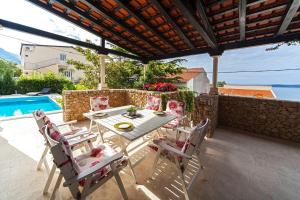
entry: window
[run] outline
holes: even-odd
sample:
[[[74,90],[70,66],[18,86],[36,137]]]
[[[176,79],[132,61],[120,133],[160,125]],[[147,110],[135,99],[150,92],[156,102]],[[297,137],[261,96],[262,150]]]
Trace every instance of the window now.
[[[60,54],[60,61],[66,61],[66,54]]]
[[[64,76],[65,76],[70,79],[72,79],[72,71],[66,70],[64,72]]]

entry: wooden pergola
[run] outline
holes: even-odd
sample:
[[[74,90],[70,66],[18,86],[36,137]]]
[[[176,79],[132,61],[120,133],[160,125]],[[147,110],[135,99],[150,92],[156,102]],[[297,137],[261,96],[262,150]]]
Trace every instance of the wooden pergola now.
[[[300,39],[300,0],[184,0],[70,0],[27,0],[32,3],[75,24],[80,27],[104,39],[129,51],[131,54],[120,53],[110,49],[105,48],[105,42],[98,46],[79,41],[0,19],[0,24],[5,27],[10,28],[94,49],[103,54],[115,54],[139,60],[146,63],[152,60],[165,59],[205,53],[209,53],[213,58],[213,85],[216,90],[217,79],[218,57],[226,50],[291,41]]]

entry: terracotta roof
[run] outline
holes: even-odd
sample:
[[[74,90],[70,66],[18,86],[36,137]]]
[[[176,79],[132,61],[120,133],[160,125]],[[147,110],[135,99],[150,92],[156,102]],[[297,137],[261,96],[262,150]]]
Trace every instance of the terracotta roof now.
[[[275,99],[276,97],[272,90],[273,89],[269,89],[255,88],[255,85],[252,89],[248,86],[247,88],[235,88],[229,87],[231,88],[222,87],[218,88],[219,93],[225,95],[242,96],[254,97],[261,98],[270,98]]]
[[[262,45],[294,40],[299,38],[300,34],[300,29],[299,0],[250,0],[246,1],[230,0],[205,0],[201,1],[191,0],[181,1],[183,0],[133,0],[129,1],[113,0],[103,0],[99,1],[91,0],[78,0],[74,1],[56,0],[27,0],[30,2],[53,13],[86,30],[100,37],[125,49],[138,56],[145,61],[178,57],[203,53],[207,53],[219,55],[223,50],[227,50],[252,46]]]
[[[198,75],[202,73],[206,73],[205,72],[204,68],[200,67],[198,68],[188,68],[184,70],[183,70],[182,74],[178,75],[170,76],[168,77],[172,77],[179,76],[180,78],[180,80],[178,80],[182,83],[186,83],[187,82]]]

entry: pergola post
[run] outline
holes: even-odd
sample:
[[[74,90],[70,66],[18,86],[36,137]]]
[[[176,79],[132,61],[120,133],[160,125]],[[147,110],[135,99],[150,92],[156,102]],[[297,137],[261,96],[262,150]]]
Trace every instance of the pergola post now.
[[[212,56],[213,60],[213,68],[212,83],[212,87],[210,89],[210,94],[214,94],[217,95],[218,93],[217,83],[218,79],[218,70],[219,56],[221,55],[214,55]]]
[[[105,55],[101,55],[100,58],[100,83],[98,89],[101,90],[108,89],[106,82],[106,76],[105,69],[106,65],[105,60]]]

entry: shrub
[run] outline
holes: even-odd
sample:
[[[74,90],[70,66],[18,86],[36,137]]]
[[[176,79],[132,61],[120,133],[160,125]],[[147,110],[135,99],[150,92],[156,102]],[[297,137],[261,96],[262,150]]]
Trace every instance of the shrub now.
[[[159,83],[151,84],[144,84],[144,89],[150,91],[157,91],[162,92],[175,91],[177,90],[177,86],[172,83],[166,82],[157,82]]]
[[[64,77],[55,75],[55,74],[50,73],[46,75],[34,75],[27,77],[21,76],[17,82],[17,89],[19,93],[24,93],[38,91],[42,90],[44,88],[51,88],[51,92],[54,93],[59,93],[61,94],[64,89],[68,90],[72,90],[76,88],[75,87],[73,83],[69,80]]]
[[[0,76],[0,94],[3,95],[7,95],[15,93],[16,85],[16,84],[12,76],[12,73],[8,71],[6,71],[3,76]]]
[[[76,84],[75,86],[75,90],[87,90],[92,89],[83,84]]]

